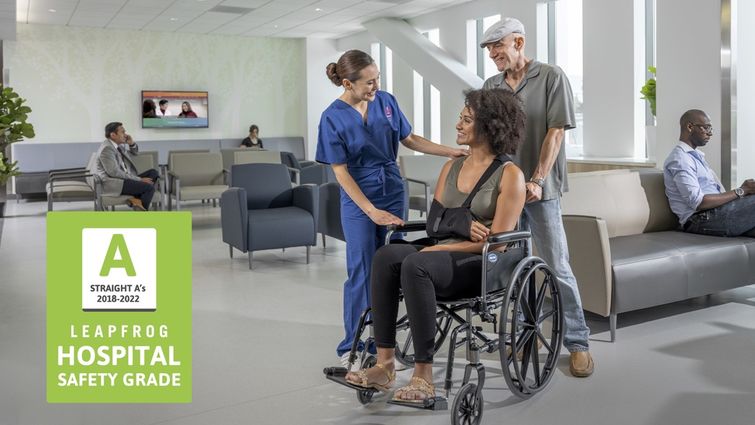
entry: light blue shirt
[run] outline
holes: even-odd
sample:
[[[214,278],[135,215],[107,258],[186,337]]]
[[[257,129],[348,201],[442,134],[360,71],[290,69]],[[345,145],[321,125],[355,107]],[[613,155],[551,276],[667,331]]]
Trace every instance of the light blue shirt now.
[[[722,188],[714,172],[706,161],[704,153],[697,149],[692,148],[684,142],[679,142],[671,152],[664,163],[664,175],[665,191],[668,198],[671,210],[679,217],[679,221],[682,226],[697,210],[703,199],[704,195],[722,193]]]

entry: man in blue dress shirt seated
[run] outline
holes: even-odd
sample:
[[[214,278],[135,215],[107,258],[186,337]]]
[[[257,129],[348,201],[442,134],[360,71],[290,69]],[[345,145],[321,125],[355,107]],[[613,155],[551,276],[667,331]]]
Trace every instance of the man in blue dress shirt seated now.
[[[755,195],[755,180],[749,178],[739,187],[730,191],[726,191],[716,175],[705,160],[705,155],[698,148],[706,145],[712,135],[713,129],[710,119],[706,113],[700,110],[693,109],[684,113],[680,120],[680,141],[667,158],[664,164],[664,174],[665,190],[671,209],[679,218],[681,229],[686,232],[718,236],[746,236],[755,237]]]

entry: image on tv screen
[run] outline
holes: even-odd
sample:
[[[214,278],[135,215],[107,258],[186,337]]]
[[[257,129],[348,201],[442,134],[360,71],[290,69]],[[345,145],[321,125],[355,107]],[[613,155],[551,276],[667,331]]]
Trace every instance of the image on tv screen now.
[[[208,128],[208,93],[204,91],[142,91],[142,128]]]

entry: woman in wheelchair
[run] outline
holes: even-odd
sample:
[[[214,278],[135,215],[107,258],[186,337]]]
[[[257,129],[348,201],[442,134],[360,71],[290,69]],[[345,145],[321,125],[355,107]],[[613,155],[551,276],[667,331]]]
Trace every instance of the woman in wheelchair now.
[[[470,209],[475,219],[468,228],[468,238],[454,237],[441,240],[435,245],[426,247],[408,244],[393,244],[384,246],[377,251],[372,266],[371,288],[372,316],[377,353],[376,366],[346,374],[349,383],[362,387],[386,391],[394,385],[395,376],[396,323],[401,292],[404,298],[414,345],[415,367],[409,384],[394,393],[395,400],[420,402],[435,395],[432,379],[433,347],[436,330],[436,299],[449,300],[480,296],[481,253],[488,234],[514,230],[525,203],[525,181],[522,171],[505,156],[514,155],[525,135],[525,114],[518,98],[510,91],[498,89],[468,91],[457,125],[457,144],[469,146],[469,156],[451,160],[442,168],[433,198],[447,208],[460,207],[484,174],[489,175],[472,199]]]

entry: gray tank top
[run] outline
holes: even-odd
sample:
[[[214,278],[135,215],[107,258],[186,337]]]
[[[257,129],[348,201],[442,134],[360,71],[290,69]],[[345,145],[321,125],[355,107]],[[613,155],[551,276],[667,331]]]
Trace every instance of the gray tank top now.
[[[482,224],[489,228],[492,226],[493,219],[495,212],[497,200],[500,192],[499,187],[504,167],[509,163],[505,163],[495,171],[483,185],[472,200],[470,208],[471,212],[475,215]],[[470,193],[461,192],[458,188],[458,177],[463,164],[467,157],[461,157],[454,160],[453,161],[445,182],[442,195],[443,205],[447,208],[460,208]],[[438,242],[441,244],[446,244],[459,242],[465,240],[457,238],[450,238]]]

